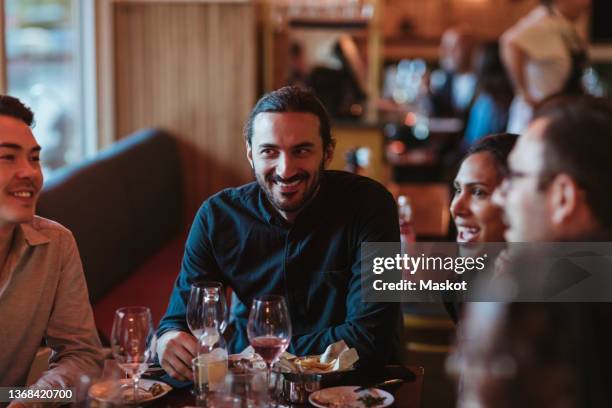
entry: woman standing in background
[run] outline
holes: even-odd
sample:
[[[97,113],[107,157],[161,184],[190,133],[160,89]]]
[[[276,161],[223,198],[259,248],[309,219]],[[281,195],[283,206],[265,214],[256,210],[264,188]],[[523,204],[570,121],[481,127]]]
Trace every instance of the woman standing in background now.
[[[590,8],[591,0],[541,0],[541,4],[501,36],[501,55],[507,70],[513,81],[516,95],[511,106],[508,127],[508,132],[519,133],[523,131],[531,118],[534,107],[551,96],[562,94],[577,94],[582,93],[581,77],[587,63],[586,42],[576,31],[576,24]]]

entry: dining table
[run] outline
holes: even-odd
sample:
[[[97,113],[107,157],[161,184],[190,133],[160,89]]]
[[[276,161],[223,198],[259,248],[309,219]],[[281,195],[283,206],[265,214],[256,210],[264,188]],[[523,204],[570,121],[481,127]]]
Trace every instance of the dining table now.
[[[394,396],[395,401],[392,407],[401,408],[419,408],[421,405],[423,385],[424,368],[419,366],[388,365],[382,370],[378,372],[356,372],[346,376],[340,381],[334,385],[370,386],[387,380],[399,378],[405,381],[385,389]],[[149,403],[146,407],[160,407],[167,408],[197,406],[196,398],[191,391],[191,387],[184,387],[182,388],[175,388],[163,397]],[[310,403],[304,404],[291,404],[279,402],[277,407],[297,408],[312,407]]]

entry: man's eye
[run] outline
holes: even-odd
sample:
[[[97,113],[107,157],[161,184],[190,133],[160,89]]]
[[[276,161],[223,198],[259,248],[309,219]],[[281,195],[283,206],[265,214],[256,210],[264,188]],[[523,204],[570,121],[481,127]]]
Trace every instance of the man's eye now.
[[[40,156],[32,156],[31,159],[31,161],[35,162],[39,162],[40,160]]]
[[[1,160],[12,161],[15,159],[15,155],[10,154],[6,154],[4,155],[0,155],[0,158]]]
[[[455,196],[460,194],[461,192],[461,188],[458,186],[454,186],[454,194]]]
[[[260,154],[264,156],[269,156],[274,154],[274,150],[270,149],[264,149],[260,151]]]

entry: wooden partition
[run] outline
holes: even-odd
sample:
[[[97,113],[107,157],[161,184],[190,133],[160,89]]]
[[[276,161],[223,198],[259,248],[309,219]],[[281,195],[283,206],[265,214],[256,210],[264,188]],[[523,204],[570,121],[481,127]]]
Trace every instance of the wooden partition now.
[[[224,188],[238,185],[251,180],[251,171],[245,156],[242,128],[255,99],[256,84],[255,15],[254,4],[246,1],[118,1],[111,2],[113,76],[111,94],[114,135],[119,139],[142,127],[164,127],[181,138],[185,178],[184,185],[187,216],[189,220],[204,198]]]

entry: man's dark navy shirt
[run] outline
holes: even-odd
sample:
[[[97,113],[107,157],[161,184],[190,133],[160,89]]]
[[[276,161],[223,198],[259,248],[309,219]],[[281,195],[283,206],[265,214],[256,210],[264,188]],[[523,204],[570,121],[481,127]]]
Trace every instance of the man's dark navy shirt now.
[[[297,355],[320,354],[330,344],[340,340],[357,349],[362,365],[385,364],[391,355],[399,317],[399,305],[395,303],[365,303],[361,301],[360,246],[362,242],[399,242],[399,229],[396,205],[392,196],[382,185],[370,179],[339,171],[323,171],[319,192],[297,216],[292,225],[287,224],[270,206],[263,190],[254,182],[237,188],[227,189],[205,201],[196,215],[187,241],[181,270],[174,287],[166,314],[160,324],[158,335],[173,329],[189,331],[184,318],[191,282],[204,280],[219,281],[231,287],[241,302],[232,305],[237,330],[228,343],[230,352],[239,352],[248,346],[246,326],[252,298],[268,294],[285,295],[291,317],[293,333],[289,351]]]

